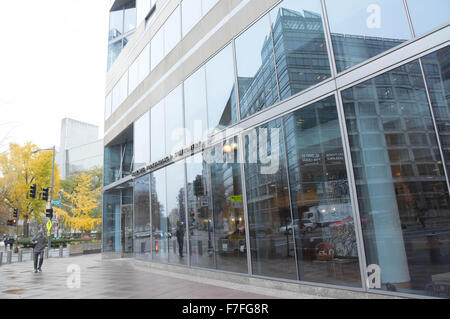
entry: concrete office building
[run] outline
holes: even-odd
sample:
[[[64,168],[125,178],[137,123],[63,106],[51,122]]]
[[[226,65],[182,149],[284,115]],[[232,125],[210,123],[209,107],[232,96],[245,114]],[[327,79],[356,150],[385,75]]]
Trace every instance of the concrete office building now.
[[[427,296],[450,298],[450,246],[449,150],[450,92],[450,3],[446,0],[294,0],[136,0],[111,2],[108,65],[105,106],[103,217],[103,257],[108,258],[133,258],[150,266],[239,282],[318,292],[324,286],[331,291],[344,291],[353,296]]]

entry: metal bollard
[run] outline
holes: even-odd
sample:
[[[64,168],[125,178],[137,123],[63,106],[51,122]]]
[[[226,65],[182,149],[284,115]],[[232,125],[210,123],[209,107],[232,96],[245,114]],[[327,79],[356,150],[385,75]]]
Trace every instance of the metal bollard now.
[[[63,256],[63,246],[60,246],[59,249],[59,257],[62,258]]]
[[[12,252],[10,249],[7,253],[7,264],[11,264],[12,260]]]
[[[21,249],[19,249],[18,254],[18,261],[19,263],[22,262],[23,258],[23,250]]]
[[[0,252],[0,267],[3,263],[3,252]]]
[[[48,259],[49,257],[49,249],[47,248],[45,248],[45,258]]]

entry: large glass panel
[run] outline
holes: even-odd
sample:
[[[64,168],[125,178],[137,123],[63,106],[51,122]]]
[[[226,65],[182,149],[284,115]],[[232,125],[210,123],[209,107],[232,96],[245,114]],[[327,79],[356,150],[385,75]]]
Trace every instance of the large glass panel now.
[[[106,120],[111,116],[112,110],[112,90],[107,96],[105,100],[105,120]]]
[[[164,27],[161,27],[160,29],[151,40],[151,70],[153,71],[156,66],[161,62],[165,55],[164,54]]]
[[[299,92],[330,78],[331,73],[322,19],[320,0],[309,0],[305,1],[289,0],[285,0],[270,12],[272,24],[275,52],[281,99],[285,99]]]
[[[445,161],[447,167],[447,171],[450,172],[450,70],[449,66],[450,60],[450,45],[442,49],[423,58],[423,66],[430,95],[432,105],[436,121]]]
[[[209,186],[210,176],[209,168],[201,153],[187,159],[187,202],[189,221],[188,225],[189,233],[189,241],[191,264],[193,266],[208,268],[215,268],[214,239],[212,210],[209,208],[212,204],[209,196],[210,192]]]
[[[230,44],[207,63],[205,67],[206,71],[207,95],[208,111],[208,126],[210,130],[216,129],[221,130],[237,122],[236,102],[235,77],[232,46]]]
[[[120,191],[112,190],[114,191],[108,191],[103,194],[103,252],[108,252],[121,253],[121,222],[120,199],[121,195]]]
[[[294,239],[293,235],[285,231],[292,220],[289,197],[289,191],[287,173],[285,162],[285,148],[283,142],[283,136],[281,120],[277,119],[252,130],[244,135],[245,141],[245,171],[246,189],[249,220],[250,243],[253,273],[259,275],[291,279],[297,279],[297,268],[295,262]]]
[[[123,155],[122,164],[122,174],[121,178],[122,178],[132,174],[131,173],[133,169],[132,165],[133,157],[133,141],[129,142],[126,142],[128,143],[122,145],[122,157]]]
[[[201,1],[197,0],[183,0],[181,5],[182,9],[182,37],[186,36],[191,29],[199,22],[202,16],[202,5]]]
[[[201,0],[202,6],[203,15],[206,15],[214,6],[219,0]],[[196,0],[199,2],[201,1]]]
[[[448,191],[429,106],[427,100],[422,74],[418,62],[414,61],[342,92],[351,150],[365,245],[366,257],[371,273],[370,287],[391,291],[425,294],[438,294],[443,281],[447,280],[450,269],[450,216]]]
[[[207,118],[206,95],[205,72],[204,66],[202,67],[187,79],[185,80],[184,85],[185,113],[186,143],[191,144],[202,139],[204,133],[207,129]]]
[[[133,171],[143,167],[149,163],[150,163],[150,116],[148,111],[138,120],[134,124],[134,162]]]
[[[164,55],[166,55],[178,44],[181,39],[181,18],[180,7],[178,6],[171,15],[166,21],[164,25]]]
[[[137,13],[136,10],[136,1],[130,1],[126,6],[125,4],[124,17],[124,33],[126,33],[136,28]]]
[[[185,170],[184,161],[181,161],[166,168],[168,185],[167,190],[167,211],[168,229],[169,251],[169,262],[179,264],[187,264],[187,235],[186,231],[187,227],[185,200]]]
[[[109,35],[109,41],[121,36],[123,33],[123,25],[124,13],[123,8],[110,12],[110,16]]]
[[[439,26],[446,24],[450,22],[450,18],[449,14],[450,10],[450,1],[446,0],[430,0],[426,1],[420,0],[407,0],[408,7],[415,32],[416,36],[419,36]]]
[[[356,237],[342,142],[335,98],[332,96],[284,117],[293,214],[293,220],[281,229],[288,234],[295,234],[300,280],[361,287],[361,282]]]
[[[112,108],[112,112],[116,112],[114,111],[124,102],[128,95],[128,72],[126,72],[121,78],[114,88],[113,87]]]
[[[210,160],[211,180],[211,189],[212,203],[209,207],[213,214],[216,263],[218,269],[234,272],[248,273],[247,261],[246,236],[246,221],[244,217],[242,185],[241,176],[241,165],[239,162],[237,138],[232,138],[205,151]]]
[[[168,242],[169,238],[168,229],[168,218],[166,206],[166,181],[165,168],[151,174],[151,204],[152,224],[153,246],[153,260],[168,263]]]
[[[106,186],[120,179],[121,157],[121,145],[116,145],[114,146],[109,146],[105,147],[104,156],[104,185]]]
[[[134,251],[136,258],[150,260],[152,259],[152,245],[150,219],[150,174],[134,180]]]
[[[109,70],[112,65],[120,54],[122,49],[122,41],[120,40],[113,43],[109,44],[108,49],[108,58],[107,69]]]
[[[165,144],[165,119],[164,100],[162,100],[151,109],[151,123],[150,127],[151,131],[151,162],[155,162],[163,158],[166,153]]]
[[[147,45],[144,49],[139,55],[129,69],[129,93],[133,92],[140,83],[146,78],[150,71],[150,45]]]
[[[169,93],[165,99],[165,111],[167,115],[165,139],[166,147],[166,153],[171,154],[175,152],[180,150],[184,145],[184,141],[183,108],[182,91],[182,87],[180,84],[179,86],[170,93]]]
[[[411,35],[403,0],[326,0],[327,13],[329,20],[336,63],[338,72],[341,72],[362,62],[386,51],[410,39]]]
[[[264,109],[271,106],[278,101],[278,92],[276,80],[273,50],[269,15],[266,15],[257,22],[236,39],[236,53],[241,117],[243,119]]]

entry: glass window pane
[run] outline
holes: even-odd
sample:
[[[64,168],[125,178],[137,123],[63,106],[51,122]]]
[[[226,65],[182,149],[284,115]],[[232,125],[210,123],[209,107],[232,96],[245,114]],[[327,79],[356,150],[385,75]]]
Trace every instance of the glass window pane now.
[[[120,196],[120,191],[112,190],[114,191],[108,191],[103,194],[103,252],[121,253],[121,225]]]
[[[160,29],[151,40],[151,70],[153,71],[156,66],[161,62],[164,57],[164,29],[162,26]]]
[[[326,0],[326,4],[338,73],[341,72],[362,62],[386,51],[410,39],[411,34],[406,15],[404,4],[402,0]]]
[[[138,80],[140,84],[149,74],[150,72],[150,42],[144,49],[141,53],[139,57],[139,64],[138,75],[139,73]]]
[[[420,0],[407,0],[408,7],[415,32],[416,36],[419,36],[439,26],[446,24],[450,22],[450,18],[449,14],[450,10],[450,1],[444,0],[430,0],[426,1]]]
[[[210,207],[212,204],[209,196],[210,192],[209,183],[210,185],[210,175],[207,161],[203,158],[203,154],[201,153],[187,159],[186,163],[187,175],[187,198],[189,225],[189,238],[191,265],[206,268],[215,268],[215,257],[213,244],[214,240],[212,211]]]
[[[150,162],[150,116],[148,111],[139,119],[134,123],[134,165],[133,170],[136,170],[145,166]]]
[[[201,1],[197,0],[182,0],[182,33],[183,37],[187,35],[190,30],[199,22],[202,16],[202,5]]]
[[[177,264],[187,264],[187,236],[186,231],[187,223],[186,218],[185,195],[185,170],[184,161],[172,165],[166,168],[167,180],[170,181],[167,190],[167,215],[169,235],[168,234],[169,246],[169,262]]]
[[[208,111],[208,124],[209,129],[216,129],[221,130],[237,122],[235,82],[235,77],[232,47],[230,44],[217,55],[210,60],[205,66],[206,72],[207,93]]]
[[[264,109],[271,106],[278,101],[278,92],[275,74],[275,69],[271,33],[270,28],[269,15],[266,15],[257,22],[236,39],[236,53],[239,91],[241,114],[241,118],[243,119]]]
[[[182,86],[180,85],[170,93],[168,95],[165,99],[165,111],[167,115],[171,119],[166,122],[166,131],[165,135],[166,151],[167,154],[171,154],[176,152],[180,150],[185,144],[184,136],[183,113]]]
[[[122,165],[122,178],[131,175],[132,170],[133,150],[133,143],[132,141],[122,145],[122,152],[123,156]]]
[[[110,116],[112,112],[112,90],[107,96],[105,100],[105,120],[107,120]]]
[[[152,258],[152,251],[150,217],[150,174],[134,180],[134,250],[136,258],[140,259],[151,260]]]
[[[164,55],[166,55],[178,44],[181,39],[181,18],[180,7],[178,6],[171,15],[166,21],[164,25]]]
[[[138,25],[145,20],[146,17],[150,11],[151,7],[151,0],[136,0],[137,14],[137,25]]]
[[[381,268],[381,289],[391,291],[422,294],[433,293],[433,285],[437,285],[441,276],[450,272],[450,266],[445,257],[450,250],[449,237],[450,217],[448,189],[436,140],[425,138],[435,134],[431,119],[431,113],[427,102],[423,81],[412,81],[413,78],[420,78],[421,73],[418,61],[415,61],[386,73],[382,82],[389,84],[394,90],[390,100],[390,106],[386,107],[384,99],[374,93],[371,98],[373,114],[361,110],[361,101],[352,97],[350,92],[342,93],[344,103],[354,103],[356,113],[346,115],[347,120],[353,119],[358,123],[357,130],[351,133],[350,146],[352,152],[360,152],[361,156],[352,159],[354,167],[365,247],[367,263]],[[381,123],[386,118],[391,118],[393,114],[398,114],[404,129],[395,134],[385,132],[382,125],[378,125],[377,134],[365,134],[365,120],[371,118]],[[376,93],[380,77],[366,81],[361,85]],[[397,74],[402,74],[410,79],[410,84],[396,84]],[[410,95],[397,95],[396,90],[399,87],[410,90]],[[418,143],[409,134],[420,134],[426,137]],[[369,143],[365,143],[365,136],[372,136]],[[354,91],[354,87],[346,91]]]
[[[215,5],[219,0],[201,0],[203,11],[203,15],[206,15]]]
[[[448,172],[450,172],[450,70],[448,67],[448,62],[450,58],[450,45],[442,49],[423,58],[423,65],[435,117],[441,143]]]
[[[108,48],[108,63],[107,67],[109,71],[110,68],[114,63],[117,58],[120,54],[122,49],[122,41],[120,40],[109,45]]]
[[[130,93],[134,91],[135,89],[139,84],[139,57],[138,57],[129,68],[128,73],[129,71],[129,87]]]
[[[282,230],[290,234],[295,234],[300,280],[350,286],[361,287],[361,279],[359,267],[358,254],[352,207],[350,199],[346,169],[335,98],[333,96],[284,117],[292,203],[294,219],[286,226]]]
[[[137,16],[136,9],[136,5],[135,1],[131,1],[128,5],[125,6],[124,17],[124,33],[126,33],[136,28],[136,22]]]
[[[109,146],[105,147],[104,156],[104,185],[106,186],[120,179],[120,174],[119,174],[121,166],[121,145],[115,145],[113,146]]]
[[[277,119],[244,134],[245,152],[245,172],[248,212],[249,220],[250,243],[253,273],[258,275],[291,279],[297,279],[297,268],[295,263],[294,236],[285,231],[286,227],[292,220],[289,198],[289,193],[283,139],[281,120]]]
[[[153,261],[168,263],[168,242],[169,238],[168,227],[168,218],[166,206],[166,179],[165,168],[151,174],[151,204],[152,224],[153,246]]]
[[[211,193],[213,205],[209,207],[214,217],[214,232],[216,263],[218,269],[234,272],[244,273],[248,273],[247,260],[246,237],[246,223],[244,214],[241,173],[241,165],[239,162],[237,138],[232,138],[205,151],[210,160],[211,180]]]
[[[276,59],[281,98],[285,99],[299,92],[330,78],[331,73],[322,19],[320,0],[309,0],[305,1],[289,0],[285,0],[270,12],[272,24]]]
[[[164,99],[156,105],[151,109],[151,123],[150,127],[151,131],[151,162],[155,162],[161,159],[165,156],[166,152],[165,145],[165,120],[164,103]]]
[[[207,128],[207,118],[206,95],[205,72],[204,66],[184,81],[185,115],[186,141],[188,145],[201,140]]]
[[[123,9],[119,9],[121,10],[111,11],[110,14],[109,37],[109,41],[121,36],[123,33],[123,25],[124,13]]]

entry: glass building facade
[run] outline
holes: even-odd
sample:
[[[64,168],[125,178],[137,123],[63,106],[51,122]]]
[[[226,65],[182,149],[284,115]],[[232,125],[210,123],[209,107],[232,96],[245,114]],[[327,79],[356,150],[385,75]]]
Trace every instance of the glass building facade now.
[[[147,261],[292,282],[304,285],[320,285],[373,293],[450,298],[450,199],[449,195],[450,143],[450,25],[448,1],[429,0],[425,10],[421,1],[404,0],[274,0],[271,5],[175,85],[164,90],[164,97],[151,105],[105,146],[104,231],[104,251]],[[165,66],[165,57],[181,43],[189,42],[211,10],[219,11],[231,1],[184,1],[172,1],[174,8],[137,59],[131,62],[127,75],[131,92],[145,79]],[[258,6],[258,0],[241,1],[239,9],[245,11],[245,4]],[[115,104],[114,89],[106,101]],[[118,109],[111,106],[106,118]],[[127,101],[127,93],[119,98]]]

